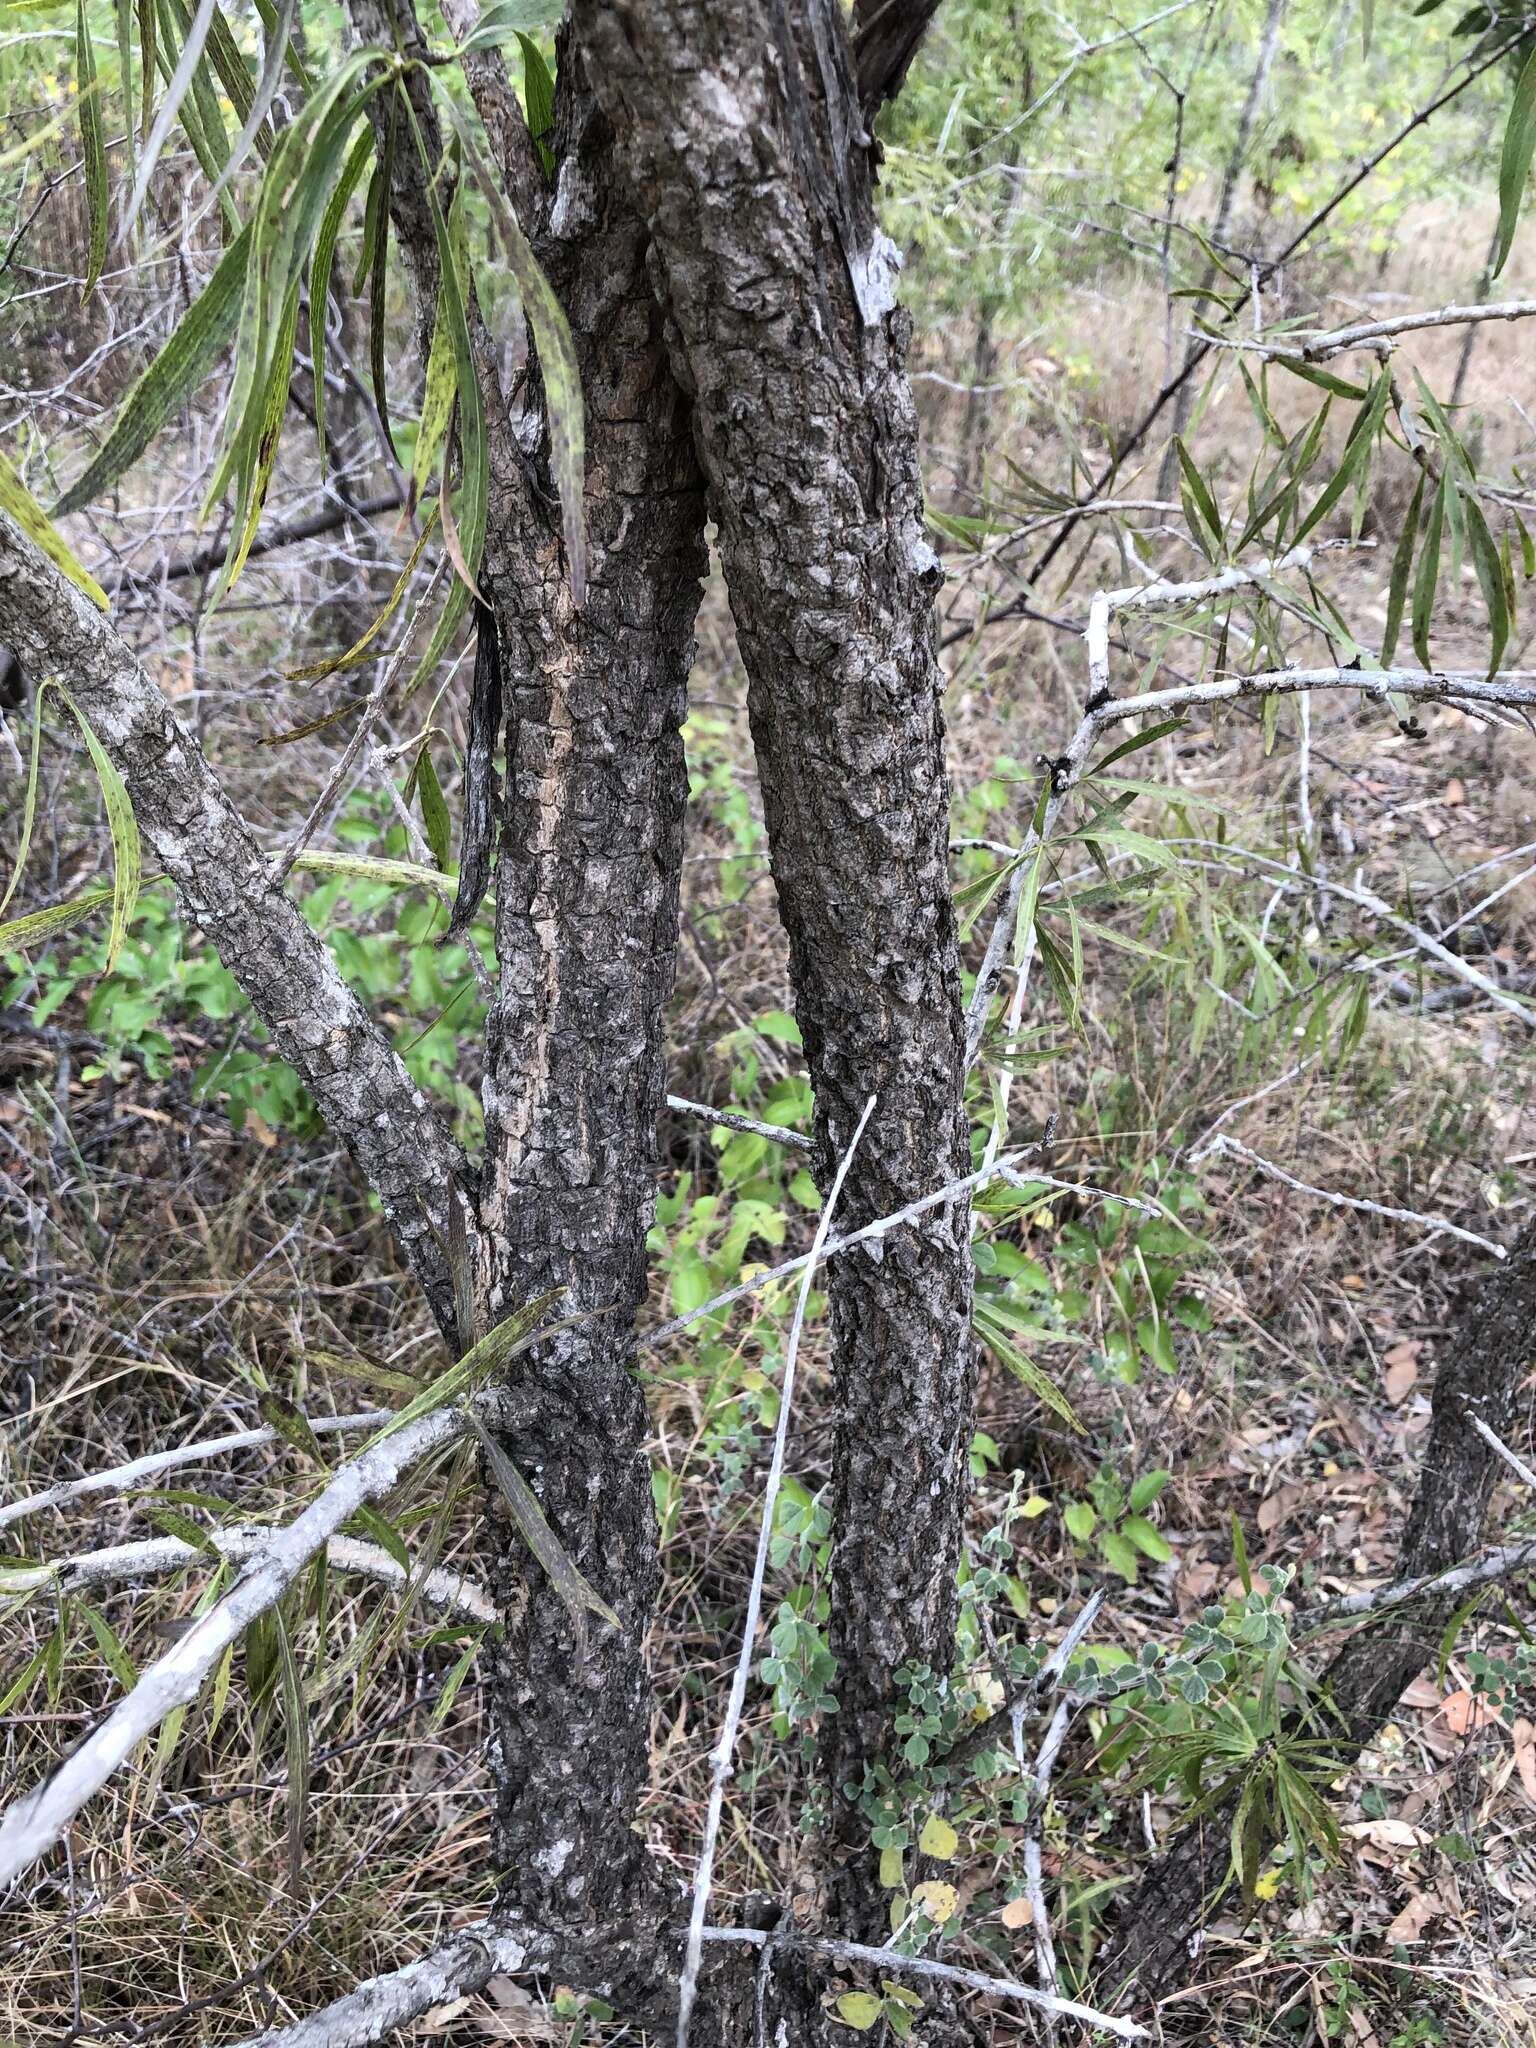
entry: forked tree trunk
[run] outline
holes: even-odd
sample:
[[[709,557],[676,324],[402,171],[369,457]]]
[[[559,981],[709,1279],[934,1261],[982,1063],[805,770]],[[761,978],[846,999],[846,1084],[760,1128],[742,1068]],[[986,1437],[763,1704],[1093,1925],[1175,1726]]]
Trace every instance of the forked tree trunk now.
[[[915,416],[904,366],[908,326],[893,297],[897,252],[875,225],[873,157],[840,10],[825,0],[649,0],[645,6],[577,0],[574,17],[653,241],[680,378],[690,386],[725,575],[749,682],[749,705],[780,910],[789,938],[796,1009],[813,1083],[823,1178],[848,1142],[867,1097],[878,1103],[845,1185],[841,1213],[852,1226],[885,1214],[967,1170],[960,985],[947,859],[948,793],[931,602],[942,575],[925,538]],[[830,1269],[836,1416],[831,1624],[840,1710],[823,1737],[848,1864],[834,1890],[833,1911],[849,1935],[884,1927],[866,1825],[840,1792],[892,1746],[904,1664],[949,1669],[973,1398],[967,1208],[959,1202]]]
[[[1517,1388],[1536,1357],[1536,1225],[1526,1229],[1509,1259],[1486,1276],[1435,1379],[1432,1419],[1419,1480],[1394,1578],[1407,1579],[1443,1572],[1476,1551],[1501,1462],[1470,1420],[1478,1417],[1498,1436],[1507,1438],[1515,1413]],[[1230,1888],[1230,1805],[1179,1835],[1118,1906],[1095,1974],[1103,1996],[1145,2009],[1181,1986],[1190,1973],[1201,1931]],[[1347,1768],[1386,1722],[1405,1688],[1436,1656],[1439,1640],[1461,1596],[1430,1597],[1362,1627],[1339,1650],[1324,1676],[1323,1690],[1337,1717],[1336,1744],[1340,1770]]]

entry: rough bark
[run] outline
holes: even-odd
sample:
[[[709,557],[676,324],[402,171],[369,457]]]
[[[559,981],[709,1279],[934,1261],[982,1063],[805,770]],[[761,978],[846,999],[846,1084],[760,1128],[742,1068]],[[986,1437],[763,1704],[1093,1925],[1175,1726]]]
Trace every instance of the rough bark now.
[[[469,1185],[460,1149],[347,984],[327,949],[286,896],[271,883],[268,865],[199,748],[110,621],[0,513],[0,638],[16,648],[28,674],[62,679],[123,779],[143,838],[177,889],[188,922],[202,929],[272,1035],[276,1050],[303,1078],[328,1129],[347,1145],[376,1193],[446,1335],[454,1328],[452,1287],[443,1251],[455,1189]]]
[[[948,796],[931,600],[941,573],[924,537],[915,417],[905,372],[906,320],[893,304],[896,251],[874,225],[872,164],[842,18],[830,0],[672,0],[644,6],[577,0],[574,17],[655,243],[655,272],[694,412],[743,659],[780,912],[789,936],[796,1006],[814,1086],[823,1173],[846,1145],[869,1093],[880,1099],[843,1194],[850,1225],[887,1213],[965,1169],[959,972],[946,858]],[[832,1622],[841,1709],[826,1738],[834,1785],[854,1780],[889,1744],[902,1664],[949,1665],[973,1394],[967,1214],[962,1204],[839,1264],[830,1278],[837,1404]],[[840,1903],[845,1933],[857,1932],[882,1910],[864,1856]],[[861,1820],[837,1802],[849,1843],[868,1842]]]
[[[572,604],[536,357],[519,391],[503,394],[491,338],[476,337],[492,474],[480,584],[497,625],[504,741],[495,868],[497,988],[488,1023],[478,1297],[490,1324],[531,1294],[564,1287],[566,1311],[592,1313],[519,1366],[531,1418],[509,1449],[569,1556],[621,1617],[621,1630],[572,1615],[509,1525],[492,1516],[486,1569],[506,1624],[491,1669],[496,1864],[504,1871],[503,1903],[548,1925],[594,1926],[634,1912],[648,1872],[634,1819],[648,1770],[649,1690],[643,1649],[660,1571],[643,1398],[628,1369],[635,1313],[646,1292],[645,1240],[654,1194],[657,1119],[664,1095],[663,1028],[675,957],[686,773],[680,734],[702,576],[705,506],[687,402],[672,378],[646,262],[648,232],[612,172],[612,134],[567,34],[558,64],[554,185],[547,183],[498,56],[484,52],[465,68],[504,185],[569,320],[578,353],[586,436],[589,573],[585,605]],[[392,212],[422,301],[436,282],[419,163],[397,153]],[[396,35],[411,50],[421,33],[405,0],[348,0],[360,41]],[[433,108],[412,96],[430,156],[441,149]],[[472,24],[464,7],[452,8],[458,33]]]
[[[498,1275],[490,1307],[557,1284],[594,1317],[538,1354],[539,1422],[514,1446],[561,1541],[622,1617],[622,1634],[596,1625],[583,1656],[572,1619],[544,1577],[505,1554],[498,1575],[510,1616],[492,1685],[500,1792],[496,1841],[510,1896],[524,1911],[591,1923],[632,1907],[645,1847],[633,1824],[648,1770],[649,1688],[643,1649],[660,1571],[643,1397],[629,1370],[634,1316],[647,1291],[645,1236],[651,1217],[664,1080],[664,1011],[673,980],[687,777],[680,734],[703,569],[704,499],[686,400],[672,380],[646,264],[647,233],[612,176],[612,139],[568,36],[562,42],[555,140],[559,179],[534,245],[576,335],[586,422],[590,572],[584,609],[574,612],[548,486],[536,454],[532,492],[517,443],[497,437],[484,585],[499,621],[508,727],[496,931],[500,981],[487,1032],[487,1161],[482,1212]]]
[[[1500,1438],[1510,1434],[1519,1383],[1536,1355],[1536,1231],[1528,1227],[1509,1258],[1484,1279],[1450,1352],[1438,1370],[1420,1479],[1394,1575],[1401,1580],[1443,1572],[1475,1551],[1501,1462],[1468,1419],[1476,1415]],[[1101,1991],[1138,2007],[1149,2006],[1179,1987],[1190,1972],[1199,1931],[1229,1889],[1230,1805],[1180,1834],[1118,1906],[1095,1976]],[[1363,1628],[1342,1645],[1324,1675],[1322,1688],[1337,1720],[1321,1722],[1344,1770],[1383,1726],[1408,1683],[1436,1657],[1440,1637],[1461,1596],[1427,1597]]]
[[[880,106],[898,94],[918,49],[938,8],[939,0],[856,0],[854,58],[859,100],[871,120]]]

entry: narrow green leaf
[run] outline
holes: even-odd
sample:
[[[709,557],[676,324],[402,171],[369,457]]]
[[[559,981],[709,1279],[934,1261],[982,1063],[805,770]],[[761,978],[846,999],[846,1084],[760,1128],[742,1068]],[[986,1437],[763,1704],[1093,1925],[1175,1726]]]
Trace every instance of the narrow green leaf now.
[[[1291,538],[1291,546],[1297,545],[1312,531],[1359,478],[1366,473],[1379,428],[1384,418],[1390,392],[1390,378],[1384,373],[1377,377],[1370,401],[1356,419],[1337,470]]]
[[[115,0],[116,29],[120,82],[125,128],[124,141],[130,184],[135,173],[136,163],[133,69],[132,59],[134,15],[133,0]]]
[[[155,81],[158,67],[156,0],[136,0],[141,72],[141,101],[139,139],[140,147],[148,137],[153,122]]]
[[[412,462],[410,483],[412,503],[424,492],[430,480],[437,456],[447,436],[457,393],[457,372],[451,315],[440,294],[429,353],[422,410]],[[448,234],[461,291],[469,275],[464,181],[456,189],[447,220]]]
[[[130,799],[119,772],[109,758],[72,696],[61,684],[54,683],[80,728],[102,792],[114,853],[114,877],[111,924],[105,971],[112,972],[136,907],[142,879],[142,855],[140,838]]]
[[[247,89],[243,97],[231,92],[232,102],[242,117],[242,127],[230,151],[219,184],[226,184],[254,144],[262,157],[269,157],[275,140],[267,116],[275,102],[298,9],[298,0],[280,0],[280,8],[272,20],[264,22],[264,53],[261,73],[253,95],[249,92],[244,63],[221,12],[216,13],[217,36],[212,48],[216,67],[223,78],[232,47],[236,61],[234,70]]]
[[[440,868],[446,873],[451,856],[452,833],[450,816],[429,748],[424,746],[418,760],[418,791],[424,831],[428,846]]]
[[[89,298],[99,279],[105,260],[108,238],[108,171],[94,48],[87,22],[84,0],[77,0],[76,69],[82,151],[89,218],[89,256],[82,300]]]
[[[0,1695],[0,1715],[7,1714],[25,1697],[44,1668],[53,1638],[49,1638],[37,1651],[15,1679]]]
[[[83,922],[111,903],[114,890],[108,886],[91,889],[79,896],[0,925],[0,951],[23,951]]]
[[[234,333],[251,245],[249,227],[227,246],[207,286],[119,409],[105,443],[79,479],[63,495],[54,509],[55,518],[74,512],[95,499],[135,461],[163,425],[188,401]]]
[[[1498,241],[1492,276],[1500,275],[1508,258],[1536,146],[1536,48],[1532,49],[1519,75],[1505,131],[1498,183],[1500,211]]]
[[[1370,396],[1369,387],[1341,377],[1316,365],[1281,357],[1276,359],[1278,366],[1309,384],[1328,393],[1354,401],[1365,401]]]
[[[124,234],[133,226],[147,193],[150,178],[169,134],[171,126],[193,81],[211,25],[216,0],[200,0],[141,153],[123,224]]]
[[[554,179],[555,162],[550,140],[554,129],[554,81],[540,47],[519,28],[517,35],[523,58],[525,111],[529,131],[546,177]]]
[[[1489,617],[1490,647],[1488,673],[1490,678],[1498,669],[1510,637],[1510,619],[1507,588],[1499,554],[1478,499],[1472,491],[1464,488],[1461,493],[1468,542],[1474,568]]]
[[[977,1336],[991,1355],[1077,1433],[1085,1433],[1070,1403],[1051,1378],[1014,1342],[1003,1317],[997,1313],[993,1304],[979,1297],[973,1305],[973,1325]]]
[[[462,1652],[451,1669],[444,1683],[433,1711],[429,1726],[435,1730],[443,1725],[462,1686],[471,1671],[480,1649],[480,1640],[478,1635]]]
[[[256,438],[249,451],[252,458],[244,476],[234,525],[239,538],[226,557],[209,599],[210,608],[218,604],[238,577],[256,534],[276,460],[288,398],[300,303],[300,282],[296,276],[291,286],[286,308],[275,338],[265,390],[256,424]]]
[[[619,1617],[577,1568],[547,1520],[534,1494],[494,1436],[485,1429],[471,1408],[463,1411],[485,1454],[490,1470],[510,1509],[519,1532],[544,1571],[557,1594],[580,1624],[584,1611],[590,1611],[616,1629],[622,1627]]]
[[[417,864],[377,857],[342,853],[325,850],[310,850],[299,856],[293,865],[301,871],[325,875],[338,875],[358,880],[381,882],[397,888],[422,887],[446,901],[452,901],[456,888],[456,877]]]
[[[1399,637],[1427,477],[1421,472],[1394,555],[1389,584],[1387,610],[1380,653],[1382,667],[1392,666]]]
[[[304,1826],[309,1782],[309,1724],[302,1681],[283,1603],[272,1610],[276,1627],[286,1764],[285,1811],[290,1888],[296,1899],[303,1891]]]
[[[325,411],[325,386],[327,339],[327,312],[335,268],[334,253],[346,210],[374,151],[374,135],[370,124],[359,134],[325,211],[317,234],[309,271],[310,337],[313,372],[314,408],[317,445],[322,471],[326,463]]]
[[[275,1390],[263,1390],[258,1399],[258,1413],[282,1440],[323,1466],[324,1459],[319,1442],[306,1416],[292,1401]]]
[[[367,1502],[356,1511],[353,1521],[405,1571],[409,1571],[410,1559],[407,1547],[398,1529],[376,1508]]]
[[[151,1505],[146,1510],[147,1518],[165,1534],[171,1536],[208,1555],[217,1555],[216,1549],[207,1531],[189,1517],[170,1507],[162,1505]]]
[[[1439,573],[1442,535],[1447,498],[1453,488],[1447,472],[1432,497],[1413,590],[1411,631],[1414,649],[1425,669],[1432,667],[1429,645],[1429,630]]]
[[[402,90],[397,86],[391,95],[383,149],[377,165],[369,197],[369,218],[365,225],[364,262],[369,266],[370,372],[379,420],[391,450],[396,448],[390,420],[386,366],[386,325],[390,215],[388,198],[391,188]]]
[[[108,610],[108,600],[100,585],[79,562],[44,510],[32,496],[18,472],[0,454],[0,507],[55,564],[67,578],[86,594],[103,611]]]
[[[543,380],[550,444],[550,464],[562,509],[564,545],[573,605],[579,610],[586,600],[587,546],[584,518],[584,427],[583,402],[574,344],[566,317],[499,182],[488,173],[467,123],[451,102],[445,102],[460,134],[466,160],[486,201],[515,279],[532,332]]]
[[[541,1330],[544,1315],[564,1290],[555,1288],[527,1303],[485,1335],[402,1408],[368,1441],[370,1445],[380,1442],[410,1422],[446,1406],[476,1388],[533,1343],[566,1325],[560,1323]]]
[[[353,646],[340,655],[310,666],[287,672],[288,680],[312,682],[355,667],[376,657],[373,644],[404,598],[436,523],[437,506],[425,519],[421,531],[384,607]]]
[[[1175,434],[1173,441],[1181,476],[1198,517],[1190,523],[1195,527],[1204,525],[1212,560],[1221,554],[1223,525],[1214,497],[1188,452],[1182,436]]]
[[[138,1682],[138,1672],[106,1618],[96,1608],[85,1602],[80,1602],[79,1609],[96,1640],[107,1668],[125,1691],[132,1689]]]
[[[1156,742],[1183,728],[1186,722],[1183,717],[1173,717],[1122,740],[1096,766],[1092,772],[1096,779],[1117,761]]]

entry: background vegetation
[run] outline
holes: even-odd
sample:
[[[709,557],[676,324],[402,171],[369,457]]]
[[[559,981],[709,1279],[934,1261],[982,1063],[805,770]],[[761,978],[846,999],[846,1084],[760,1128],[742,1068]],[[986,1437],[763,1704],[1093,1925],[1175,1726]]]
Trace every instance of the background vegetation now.
[[[1041,878],[1037,965],[1016,1034],[998,1016],[972,1099],[978,1161],[1007,1088],[1014,1133],[1046,1134],[1049,1172],[1144,1204],[994,1184],[975,1243],[985,1375],[959,1688],[914,1672],[904,1777],[864,1788],[903,1937],[1005,1972],[1030,1954],[1023,1823],[1012,1789],[949,1789],[929,1764],[1099,1585],[1093,1672],[1041,1826],[1065,1980],[1084,1986],[1104,1906],[1190,1804],[1203,1765],[1258,1768],[1276,1727],[1271,1652],[1291,1646],[1298,1607],[1390,1576],[1439,1354],[1472,1280],[1531,1213],[1536,778],[1526,729],[1340,693],[1202,715],[1117,764],[1102,821]],[[1050,761],[1075,729],[1089,681],[1079,634],[1095,589],[1207,574],[1254,527],[1245,559],[1284,551],[1344,474],[1309,539],[1347,543],[1221,602],[1126,622],[1112,659],[1151,688],[1206,671],[1243,634],[1276,665],[1382,659],[1384,633],[1462,670],[1524,664],[1536,375],[1523,325],[1436,328],[1406,339],[1391,368],[1467,513],[1442,529],[1369,354],[1303,377],[1223,349],[1202,365],[1172,454],[1172,407],[1112,474],[1117,510],[1065,527],[1182,361],[1199,320],[1273,337],[1495,294],[1517,300],[1532,270],[1528,229],[1492,287],[1502,144],[1520,56],[1493,65],[1399,143],[1271,275],[1267,269],[1358,169],[1464,74],[1486,10],[1192,0],[1118,19],[1097,8],[954,0],[942,10],[885,135],[885,223],[904,249],[948,661],[955,863],[972,971]],[[115,954],[104,918],[8,952],[0,966],[3,1455],[8,1496],[251,1419],[272,1392],[315,1416],[389,1404],[430,1356],[431,1327],[365,1198],[208,948],[151,884]],[[307,2008],[484,1908],[486,1859],[473,1626],[318,1584],[79,1822],[64,1872],[38,1877],[8,1910],[0,2026],[20,2040],[221,2040]],[[1419,2045],[1532,2039],[1536,1990],[1536,1734],[1527,1583],[1473,1602],[1356,1772],[1290,1812],[1202,1956],[1192,2038]],[[196,523],[220,419],[217,378],[67,534],[261,832],[287,842],[342,753],[358,670],[293,680],[354,644],[405,576],[404,620],[442,566],[402,507],[257,554],[217,609]],[[115,11],[15,2],[0,13],[0,431],[7,460],[49,504],[82,472],[122,396],[186,316],[227,234],[200,167],[172,151],[151,181],[140,251],[114,248],[82,303],[93,218],[77,97],[93,64],[113,186],[126,174]],[[713,1314],[645,1355],[667,1575],[649,1813],[657,1854],[690,1861],[792,1306],[788,1285]],[[709,601],[692,682],[686,940],[671,1019],[674,1092],[802,1132],[810,1127],[727,609]],[[796,1760],[825,1706],[826,1431],[812,1374],[776,1532],[772,1612],[718,1879],[724,1898],[790,1885],[806,1790]],[[474,1130],[479,991],[439,894],[343,866],[303,881],[305,908],[429,1088]],[[818,1198],[797,1152],[670,1111],[652,1254],[658,1325],[809,1242]],[[203,1568],[144,1589],[16,1599],[0,1659],[7,1774],[30,1782],[209,1591]],[[259,532],[267,538],[397,489],[410,471],[425,372],[399,287],[371,308],[388,365],[393,455],[378,427],[365,280],[332,346],[331,467],[315,458],[313,377],[302,345]],[[368,774],[315,841],[344,856],[443,862],[438,786],[456,815],[464,692],[451,661],[383,720]],[[28,1559],[278,1512],[313,1479],[315,1451],[283,1443],[10,1532]],[[112,839],[85,743],[57,703],[46,706],[36,840],[13,915],[111,877]],[[619,2041],[600,2007],[500,1983],[425,2023],[442,2041]],[[395,1500],[384,1540],[409,1543],[444,1515],[443,1562],[465,1566],[472,1515],[436,1474]],[[15,851],[31,729],[21,687],[6,682],[4,747]],[[317,76],[341,54],[340,14],[320,5],[302,19]],[[1275,1181],[1218,1134],[1372,1214]],[[349,283],[366,235],[360,191],[338,243]],[[1531,1489],[1511,1476],[1500,1524],[1529,1527]],[[535,92],[549,32],[509,48]],[[953,1876],[910,1889],[917,1842]],[[1405,921],[1473,970],[1475,981],[1404,936]],[[256,16],[231,9],[234,37],[256,64]],[[897,1997],[849,2025],[909,2026]]]

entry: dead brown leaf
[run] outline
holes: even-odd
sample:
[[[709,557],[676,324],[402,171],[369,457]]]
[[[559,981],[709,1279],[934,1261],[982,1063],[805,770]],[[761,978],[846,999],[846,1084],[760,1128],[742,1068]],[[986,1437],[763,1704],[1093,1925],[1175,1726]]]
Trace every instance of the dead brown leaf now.
[[[1442,1710],[1446,1723],[1454,1734],[1463,1736],[1474,1730],[1495,1722],[1498,1717],[1494,1710],[1484,1701],[1479,1699],[1466,1688],[1445,1697]]]
[[[1411,1896],[1387,1927],[1385,1938],[1388,1944],[1417,1942],[1422,1939],[1425,1929],[1441,1910],[1440,1903],[1433,1894],[1418,1894]]]
[[[1387,1399],[1394,1405],[1400,1405],[1410,1394],[1418,1379],[1418,1358],[1420,1347],[1418,1340],[1407,1339],[1394,1346],[1383,1355],[1383,1390]]]
[[[1515,1764],[1525,1795],[1536,1804],[1536,1724],[1522,1716],[1514,1722],[1511,1732],[1514,1748]]]

